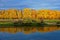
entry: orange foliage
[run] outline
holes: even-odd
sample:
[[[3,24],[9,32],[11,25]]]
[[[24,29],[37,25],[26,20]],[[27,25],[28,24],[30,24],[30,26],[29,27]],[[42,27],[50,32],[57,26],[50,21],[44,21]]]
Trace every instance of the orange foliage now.
[[[7,19],[5,18],[14,19],[19,19],[24,18],[37,19],[41,19],[39,18],[48,19],[60,19],[60,11],[58,10],[35,10],[27,8],[23,9],[25,10],[17,10],[13,9],[5,10],[0,10],[0,18],[4,18]]]

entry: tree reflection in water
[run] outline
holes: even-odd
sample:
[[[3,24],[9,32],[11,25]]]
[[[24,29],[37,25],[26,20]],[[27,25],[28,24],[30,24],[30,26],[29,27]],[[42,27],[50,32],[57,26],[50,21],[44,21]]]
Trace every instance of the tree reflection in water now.
[[[25,34],[36,32],[49,32],[53,31],[60,30],[60,27],[56,26],[45,26],[43,27],[6,27],[0,28],[0,32],[10,32],[11,33],[22,32],[27,33]]]

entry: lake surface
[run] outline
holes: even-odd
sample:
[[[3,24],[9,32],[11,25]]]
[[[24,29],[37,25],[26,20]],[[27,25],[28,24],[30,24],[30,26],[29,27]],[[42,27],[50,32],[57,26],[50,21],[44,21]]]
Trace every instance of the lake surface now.
[[[0,40],[60,40],[60,25],[59,27],[57,26],[46,26],[42,27],[6,27],[0,28]]]
[[[40,27],[42,26],[38,27],[32,27],[28,26],[26,27],[2,27],[0,28],[0,32],[6,32],[13,33],[22,32],[27,34],[37,32],[50,32],[60,30],[60,25],[59,27],[57,26],[48,26]]]

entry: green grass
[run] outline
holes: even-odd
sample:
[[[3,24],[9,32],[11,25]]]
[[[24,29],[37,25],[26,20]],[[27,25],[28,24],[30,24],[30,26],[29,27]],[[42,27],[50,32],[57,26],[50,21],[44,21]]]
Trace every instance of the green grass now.
[[[15,25],[11,22],[0,22],[0,26],[12,26]]]
[[[26,22],[23,22],[22,24],[18,23],[15,24],[13,22],[0,22],[0,26],[15,26],[16,25],[16,26],[42,26],[42,25],[48,25],[48,24],[45,24],[45,22],[50,23],[50,22],[53,23],[53,22],[60,22],[60,20],[44,20],[44,24],[41,23],[40,22],[35,22],[35,21],[34,22],[33,21],[31,22],[31,20],[27,20],[27,21],[25,20]],[[29,22],[30,21],[30,22]],[[31,22],[31,23],[30,23]]]
[[[60,22],[60,20],[44,20],[44,22],[52,22],[50,23],[56,22]]]

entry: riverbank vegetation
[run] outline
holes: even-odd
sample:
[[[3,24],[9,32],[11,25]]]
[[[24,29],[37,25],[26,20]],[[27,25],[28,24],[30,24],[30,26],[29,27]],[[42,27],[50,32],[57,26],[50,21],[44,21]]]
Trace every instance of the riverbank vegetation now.
[[[13,9],[1,10],[0,11],[0,26],[37,26],[50,25],[60,25],[60,10],[45,10],[47,9],[41,10],[37,10],[26,8],[22,10]],[[1,19],[2,19],[2,20],[1,21]],[[8,19],[9,19],[9,20],[8,21]]]

